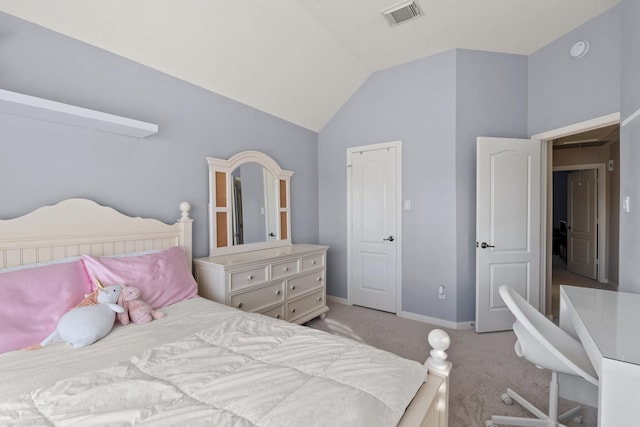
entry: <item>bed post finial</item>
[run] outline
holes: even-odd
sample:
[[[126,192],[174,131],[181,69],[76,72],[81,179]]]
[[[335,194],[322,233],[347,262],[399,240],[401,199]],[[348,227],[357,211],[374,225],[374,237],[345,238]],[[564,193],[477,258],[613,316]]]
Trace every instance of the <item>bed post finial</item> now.
[[[452,363],[446,360],[448,356],[446,352],[450,345],[450,337],[446,332],[440,329],[433,329],[428,336],[428,341],[432,349],[429,357],[425,363],[428,375],[434,377],[439,377],[443,380],[438,387],[437,396],[432,403],[432,408],[429,413],[436,418],[428,424],[440,427],[448,427],[449,405],[449,377],[452,367]]]
[[[428,341],[432,349],[426,363],[430,371],[435,371],[439,374],[447,377],[451,369],[451,363],[446,360],[448,356],[446,352],[450,345],[450,337],[446,332],[440,329],[433,329],[428,336]]]
[[[191,269],[193,256],[192,249],[192,234],[193,219],[190,217],[189,212],[191,208],[191,204],[185,201],[180,203],[179,207],[181,211],[181,217],[178,221],[182,227],[182,234],[180,243],[186,250],[187,262]]]
[[[181,202],[179,206],[182,213],[181,216],[181,220],[186,220],[191,219],[189,213],[189,212],[191,208],[191,204],[187,202]]]

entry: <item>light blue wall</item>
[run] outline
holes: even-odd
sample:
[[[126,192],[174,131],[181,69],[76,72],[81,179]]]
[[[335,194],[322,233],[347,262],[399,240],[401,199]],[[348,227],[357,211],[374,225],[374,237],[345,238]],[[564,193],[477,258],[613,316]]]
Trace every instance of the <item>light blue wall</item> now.
[[[292,181],[292,234],[295,241],[318,242],[318,225],[317,134],[123,58],[0,12],[0,88],[159,124],[159,134],[141,140],[8,115],[0,115],[0,218],[9,218],[24,214],[41,205],[53,203],[69,197],[88,197],[100,203],[115,207],[130,215],[156,217],[171,223],[179,217],[178,204],[184,200],[191,202],[194,221],[194,256],[205,256],[208,252],[207,230],[208,176],[206,156],[226,158],[240,151],[251,149],[264,151],[278,162],[282,168],[295,171]]]
[[[459,50],[453,50],[376,73],[369,79],[319,134],[320,189],[320,241],[332,246],[329,262],[329,294],[347,297],[346,194],[346,151],[348,147],[400,140],[403,145],[403,200],[411,200],[412,210],[402,213],[402,311],[453,321],[469,321],[475,318],[475,139],[479,136],[524,136],[526,132],[526,57],[521,56]],[[439,284],[447,287],[447,298],[443,300],[436,298]]]
[[[636,0],[623,0],[620,4],[533,54],[529,59],[529,133],[534,134],[619,111],[623,121],[640,107],[640,85],[637,80],[640,73],[640,25],[640,3]],[[631,212],[627,213],[621,211],[619,235],[619,290],[640,293],[640,244],[640,212],[637,207],[640,200],[640,168],[640,121],[636,121],[621,129],[620,152],[620,200],[629,195],[631,203]],[[591,45],[589,53],[577,61],[566,54],[576,40],[588,40]]]
[[[476,271],[475,267],[476,215],[476,138],[480,136],[518,138],[525,138],[527,129],[527,56],[464,50],[457,50],[456,102],[456,200],[457,242],[457,321],[471,321],[475,319]]]
[[[638,165],[640,161],[640,117],[622,128],[620,147],[621,171],[620,186],[622,201],[627,195],[630,199],[631,212],[620,212],[620,248],[619,255],[620,263],[619,284],[620,290],[640,293],[640,230],[640,169]],[[621,99],[621,117],[623,121],[640,108],[640,24],[640,3],[636,0],[622,0],[622,66]]]
[[[617,6],[586,23],[529,56],[528,121],[529,136],[620,111],[621,36],[620,31],[621,8]],[[591,44],[587,56],[577,59],[569,55],[570,48],[576,41],[586,40]]]
[[[346,149],[351,147],[402,140],[403,180],[402,199],[411,200],[412,210],[402,213],[402,235],[398,243],[402,245],[402,297],[404,310],[446,319],[455,319],[455,291],[445,300],[437,300],[437,287],[441,284],[455,286],[456,275],[455,248],[455,89],[456,53],[451,51],[374,73],[319,133],[320,241],[331,246],[328,264],[328,294],[347,298],[347,262]]]
[[[329,294],[347,297],[346,230],[346,171],[344,167],[347,147],[397,140],[403,140],[403,199],[412,201],[414,211],[403,213],[402,270],[403,310],[441,319],[463,322],[475,319],[475,140],[477,136],[522,137],[620,111],[620,7],[615,7],[528,57],[495,53],[459,50],[429,57],[374,74],[319,134],[320,220],[320,241],[332,246],[332,256],[329,260]],[[567,54],[573,42],[586,39],[591,43],[589,55],[577,60]],[[445,301],[437,299],[437,286],[445,284],[450,291]]]
[[[621,76],[622,80],[621,101],[621,115],[623,120],[640,108],[640,84],[639,80],[640,72],[640,2],[636,0],[623,0],[621,3],[621,31],[622,35],[621,46],[621,57],[622,65]]]

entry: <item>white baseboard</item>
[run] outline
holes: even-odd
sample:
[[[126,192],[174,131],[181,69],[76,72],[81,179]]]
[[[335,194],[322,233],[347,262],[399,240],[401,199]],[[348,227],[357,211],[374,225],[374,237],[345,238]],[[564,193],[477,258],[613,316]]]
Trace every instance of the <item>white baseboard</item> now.
[[[453,322],[431,317],[404,311],[398,312],[397,316],[437,326],[456,330],[473,329],[473,322]],[[345,305],[349,305],[348,299],[329,295],[326,296],[327,301]]]
[[[347,299],[330,295],[326,295],[326,298],[328,302],[333,302],[345,305],[349,305]]]
[[[473,329],[473,322],[454,322],[432,317],[422,315],[409,312],[403,311],[396,314],[400,317],[418,321],[420,322],[442,327],[456,330]]]

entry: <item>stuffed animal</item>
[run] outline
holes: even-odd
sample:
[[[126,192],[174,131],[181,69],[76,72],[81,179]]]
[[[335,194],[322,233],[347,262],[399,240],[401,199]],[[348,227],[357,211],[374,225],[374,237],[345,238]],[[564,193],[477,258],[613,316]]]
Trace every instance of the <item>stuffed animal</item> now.
[[[115,285],[104,287],[98,282],[99,290],[97,294],[97,304],[78,307],[71,310],[64,315],[58,322],[56,329],[46,338],[40,344],[40,346],[45,346],[51,342],[66,342],[71,344],[75,348],[79,348],[92,344],[107,335],[113,327],[116,314],[125,310],[117,304],[117,302],[123,287],[120,285]]]
[[[137,287],[125,286],[120,295],[118,302],[125,310],[121,313],[117,314],[117,318],[123,325],[127,325],[130,321],[136,324],[142,324],[147,323],[154,319],[158,319],[164,317],[165,313],[159,311],[153,310],[150,304],[140,299],[140,291]]]

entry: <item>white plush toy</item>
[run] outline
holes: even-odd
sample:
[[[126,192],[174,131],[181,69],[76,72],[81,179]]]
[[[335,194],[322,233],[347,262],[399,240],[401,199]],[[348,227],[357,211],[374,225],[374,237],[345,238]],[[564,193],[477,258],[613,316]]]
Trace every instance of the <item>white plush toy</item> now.
[[[58,321],[57,328],[46,338],[39,345],[44,346],[51,342],[66,342],[71,344],[75,348],[79,348],[92,344],[107,335],[113,327],[115,319],[116,313],[121,313],[125,310],[116,303],[122,290],[122,285],[115,285],[104,287],[97,280],[96,282],[99,288],[97,299],[97,304],[84,306],[72,309],[68,312]]]

